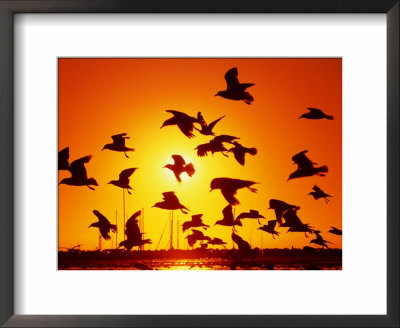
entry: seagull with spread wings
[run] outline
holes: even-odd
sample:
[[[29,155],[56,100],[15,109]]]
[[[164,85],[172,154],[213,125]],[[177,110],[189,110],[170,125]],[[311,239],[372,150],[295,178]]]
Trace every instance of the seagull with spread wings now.
[[[192,234],[186,236],[185,239],[187,239],[190,247],[193,247],[197,241],[209,241],[212,239],[209,237],[204,235],[204,233],[198,230],[194,229],[191,230]]]
[[[197,215],[192,215],[192,217],[191,221],[187,221],[182,224],[182,230],[184,233],[187,229],[201,227],[205,229],[205,230],[210,227],[210,226],[204,223],[201,218],[202,218],[203,214],[195,214]]]
[[[68,169],[71,174],[71,177],[62,179],[59,184],[63,184],[75,186],[86,186],[92,190],[96,190],[92,186],[98,186],[97,181],[93,178],[87,178],[87,171],[84,165],[89,162],[92,157],[93,156],[89,155],[76,160],[71,163]]]
[[[328,243],[333,244],[330,241],[324,240],[322,236],[320,235],[320,231],[316,230],[315,229],[314,234],[315,234],[317,238],[311,240],[310,243],[315,243],[313,244],[319,245],[326,248],[329,248],[327,244]]]
[[[295,210],[299,210],[301,208],[300,207],[295,205],[291,205],[283,201],[275,199],[270,199],[269,204],[269,209],[273,209],[275,212],[276,219],[281,225],[282,223],[282,221],[283,215],[286,211],[291,209]]]
[[[308,224],[304,224],[300,219],[297,214],[297,210],[294,209],[288,210],[282,215],[285,220],[284,224],[280,224],[281,227],[287,227],[289,228],[287,232],[304,232],[305,236],[308,237],[306,233],[313,233],[313,231],[312,227]]]
[[[237,162],[243,166],[245,163],[245,154],[247,153],[253,156],[257,154],[257,150],[255,147],[249,148],[243,146],[239,143],[237,141],[233,141],[232,144],[235,146],[229,150],[231,153],[232,151]]]
[[[208,155],[208,152],[211,152],[212,155],[217,152],[221,152],[225,157],[229,157],[224,153],[229,151],[224,145],[224,143],[231,143],[232,145],[233,140],[240,139],[238,138],[233,136],[227,135],[221,135],[215,137],[207,143],[199,145],[194,149],[197,150],[197,154],[199,157],[203,157]]]
[[[255,193],[257,192],[257,189],[250,187],[253,185],[257,183],[257,182],[245,180],[228,178],[214,178],[211,182],[210,187],[211,191],[215,189],[220,189],[222,194],[229,204],[233,205],[237,205],[240,203],[239,200],[235,198],[237,191],[242,188],[246,188]]]
[[[228,205],[223,209],[222,213],[223,215],[223,219],[216,221],[215,225],[229,226],[232,227],[233,231],[236,231],[235,226],[242,226],[242,224],[240,220],[234,218],[232,205]]]
[[[279,235],[279,231],[278,233],[275,229],[275,227],[278,221],[276,220],[269,220],[267,225],[263,225],[263,226],[258,228],[258,230],[261,230],[271,234],[273,238],[274,239],[275,239],[274,235],[280,236]]]
[[[303,118],[310,119],[325,119],[332,120],[334,119],[333,116],[328,115],[323,112],[322,110],[315,108],[308,107],[309,112],[302,114],[299,118],[299,119]]]
[[[109,240],[111,238],[109,234],[111,230],[113,233],[117,232],[117,226],[110,223],[108,219],[102,214],[98,211],[97,210],[93,210],[94,215],[98,218],[98,221],[91,224],[89,227],[98,227],[101,235],[105,240]]]
[[[246,104],[250,105],[254,100],[253,96],[248,92],[247,93],[246,89],[254,85],[254,83],[240,83],[238,79],[238,69],[235,67],[228,70],[225,75],[225,79],[227,84],[227,88],[223,91],[219,91],[215,96],[219,96],[227,99],[239,101],[241,100],[245,102]]]
[[[178,182],[181,183],[182,181],[180,175],[185,172],[186,172],[189,177],[192,177],[195,172],[195,169],[193,163],[186,164],[186,163],[182,156],[178,155],[172,155],[173,161],[174,159],[174,164],[168,164],[163,168],[167,168],[171,170],[174,174]]]
[[[133,190],[131,186],[129,185],[130,181],[130,176],[139,168],[128,168],[130,169],[126,169],[120,172],[118,180],[113,180],[109,182],[108,183],[108,184],[112,184],[120,188],[125,189],[127,190],[128,194],[131,194],[132,193],[128,190]]]
[[[120,152],[124,152],[124,155],[128,158],[130,157],[125,153],[129,151],[134,153],[135,149],[133,148],[126,147],[125,143],[125,139],[129,139],[129,138],[126,133],[122,133],[115,135],[111,136],[113,143],[107,144],[104,146],[102,150],[108,149],[114,151]]]
[[[161,209],[174,210],[180,210],[185,214],[187,214],[189,210],[188,208],[181,204],[178,198],[173,191],[169,191],[171,192],[166,192],[162,193],[163,197],[163,201],[159,202],[152,206],[152,207],[156,207]]]
[[[149,239],[143,239],[142,237],[144,233],[140,231],[140,230],[137,218],[141,215],[141,211],[140,210],[136,212],[127,220],[125,227],[125,230],[126,240],[123,241],[119,243],[118,248],[123,247],[127,250],[131,250],[135,246],[139,247],[145,244],[150,244],[153,242]]]
[[[331,195],[327,194],[321,189],[316,185],[314,185],[312,189],[313,189],[313,191],[307,194],[313,196],[314,199],[317,200],[321,198],[323,198],[327,204],[329,201],[328,197],[332,197]]]
[[[292,173],[290,175],[288,179],[289,180],[296,178],[314,176],[312,175],[325,176],[324,172],[325,173],[329,171],[327,166],[315,167],[316,163],[312,162],[305,154],[309,151],[305,150],[293,156],[292,159],[294,162],[298,167],[298,169]]]
[[[332,226],[330,230],[327,232],[337,235],[342,235],[342,230]]]
[[[265,219],[265,217],[259,213],[259,211],[250,209],[252,210],[248,211],[250,212],[242,212],[236,219],[240,220],[245,219],[254,219],[258,220],[258,223],[261,224],[260,222],[260,218]]]
[[[198,120],[203,123],[200,123],[201,129],[195,128],[197,130],[202,134],[205,135],[209,135],[214,136],[215,134],[213,131],[213,129],[218,122],[223,118],[225,117],[225,115],[208,124],[206,122],[202,116],[200,112],[199,112],[198,116]]]
[[[193,117],[188,115],[185,113],[179,111],[173,110],[168,110],[164,111],[167,112],[173,115],[173,117],[165,121],[164,122],[161,127],[162,128],[166,126],[177,125],[183,134],[189,138],[193,138],[194,136],[193,131],[194,127],[194,123],[200,123],[198,118]]]

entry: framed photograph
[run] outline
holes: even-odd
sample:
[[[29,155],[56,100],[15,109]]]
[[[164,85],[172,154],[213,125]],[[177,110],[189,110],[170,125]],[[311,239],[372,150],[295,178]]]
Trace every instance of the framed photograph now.
[[[1,237],[0,322],[5,326],[191,326],[262,326],[269,327],[326,326],[398,327],[398,266],[399,114],[398,89],[399,1],[306,2],[282,1],[213,3],[92,1],[84,3],[61,1],[0,1],[1,27],[1,150]]]

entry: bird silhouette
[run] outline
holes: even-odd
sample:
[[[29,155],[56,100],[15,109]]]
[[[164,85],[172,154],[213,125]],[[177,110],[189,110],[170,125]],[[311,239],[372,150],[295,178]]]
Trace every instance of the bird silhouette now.
[[[238,220],[247,219],[257,219],[259,224],[261,224],[260,222],[260,218],[266,218],[262,215],[258,213],[260,212],[256,210],[251,210],[248,212],[244,212],[240,214],[237,218]]]
[[[222,212],[223,216],[223,219],[216,221],[217,222],[213,225],[231,226],[233,230],[236,231],[235,226],[242,226],[242,224],[240,220],[238,219],[235,220],[233,213],[233,210],[231,205],[227,205],[223,210]]]
[[[110,223],[108,219],[98,211],[97,210],[93,210],[94,215],[98,218],[98,221],[91,224],[89,227],[95,227],[99,228],[100,233],[102,237],[106,240],[108,240],[111,238],[109,234],[111,229],[111,231],[115,233],[116,231],[117,233],[117,226]]]
[[[221,152],[224,156],[229,157],[223,152],[228,152],[229,150],[222,144],[225,143],[232,143],[233,140],[238,139],[237,137],[226,135],[219,135],[221,136],[214,137],[210,142],[203,144],[199,145],[194,149],[197,150],[197,155],[200,157],[207,156],[209,151],[213,154],[212,155],[217,152]]]
[[[171,155],[174,160],[174,164],[168,164],[163,168],[167,168],[171,170],[174,174],[178,182],[181,183],[182,179],[181,181],[180,175],[184,172],[187,173],[189,177],[192,177],[195,172],[195,169],[193,163],[186,164],[186,163],[182,156],[178,155]]]
[[[162,124],[161,128],[171,125],[177,125],[183,134],[189,138],[193,138],[194,136],[193,131],[194,127],[194,123],[200,123],[198,118],[193,117],[186,114],[185,113],[173,110],[166,110],[166,112],[173,114],[173,117],[167,120]]]
[[[69,168],[69,147],[67,147],[62,150],[58,152],[58,170],[68,170]]]
[[[339,229],[334,227],[330,227],[332,228],[327,232],[337,235],[342,235],[342,230]]]
[[[286,211],[283,215],[285,222],[279,226],[283,227],[287,227],[289,228],[287,232],[304,232],[304,233],[307,238],[307,233],[313,233],[313,229],[308,225],[310,224],[304,224],[297,215],[297,210],[293,209],[291,209]]]
[[[212,239],[209,237],[204,235],[203,232],[200,231],[195,229],[193,229],[191,230],[192,234],[186,236],[185,239],[188,239],[188,243],[190,247],[193,247],[197,241],[209,241]]]
[[[86,186],[92,190],[96,190],[92,186],[98,186],[97,181],[93,178],[87,178],[87,172],[85,167],[85,163],[88,163],[93,156],[89,155],[81,158],[72,162],[68,169],[71,174],[71,177],[65,178],[61,180],[60,184],[65,184],[75,186]]]
[[[229,204],[234,205],[238,205],[240,202],[234,197],[236,194],[238,189],[244,188],[248,188],[252,192],[256,193],[257,189],[250,187],[258,182],[237,179],[225,178],[214,178],[211,182],[210,187],[211,191],[215,189],[220,189],[222,194]]]
[[[331,195],[327,194],[321,189],[316,185],[314,185],[312,189],[315,191],[308,193],[308,195],[312,195],[315,200],[316,200],[323,198],[327,204],[329,201],[328,197],[332,197]]]
[[[232,231],[231,237],[233,241],[237,246],[239,250],[239,252],[247,252],[251,250],[251,246],[250,245],[247,241],[243,240],[243,238],[233,232]]]
[[[220,153],[227,157],[229,157],[223,152],[228,152],[228,149],[224,147],[225,146],[221,143],[218,143],[211,141],[210,142],[198,145],[195,149],[196,151],[197,149],[197,154],[199,157],[203,157],[208,155],[208,151],[212,153],[212,155],[217,152],[222,152]]]
[[[245,154],[247,153],[253,156],[257,154],[257,149],[253,147],[254,148],[248,148],[243,146],[239,143],[237,141],[233,141],[234,147],[229,150],[229,151],[233,152],[234,156],[238,163],[242,165],[242,167],[245,163]]]
[[[292,159],[294,162],[298,167],[298,169],[292,173],[290,175],[288,179],[289,180],[296,178],[312,176],[315,175],[324,176],[326,175],[322,173],[328,172],[328,170],[327,166],[318,167],[314,167],[314,164],[318,164],[313,162],[304,154],[308,152],[308,150],[305,150],[293,156]]]
[[[129,139],[129,138],[126,133],[122,133],[115,135],[111,136],[113,143],[107,144],[104,146],[102,150],[108,149],[114,151],[120,152],[124,152],[125,157],[129,158],[127,154],[125,153],[129,151],[134,152],[135,150],[134,148],[130,148],[125,146],[125,139]]]
[[[314,232],[317,238],[310,241],[310,243],[313,243],[321,246],[327,248],[329,248],[327,244],[328,243],[333,244],[330,241],[324,240],[322,236],[320,235],[320,231],[316,230]]]
[[[143,239],[142,237],[144,233],[141,232],[139,227],[138,220],[137,218],[141,215],[141,211],[139,210],[130,217],[127,221],[125,226],[125,230],[126,240],[120,242],[118,248],[123,247],[127,250],[131,250],[135,246],[139,247],[145,244],[150,244],[153,242],[149,239]]]
[[[214,136],[215,134],[213,131],[213,129],[218,122],[223,118],[226,116],[222,116],[209,124],[208,125],[202,116],[200,112],[198,114],[198,122],[200,122],[201,129],[195,128],[197,130],[202,134],[205,135],[209,135]]]
[[[139,168],[128,168],[130,169],[126,169],[120,172],[119,176],[119,180],[113,180],[108,183],[108,184],[112,184],[120,188],[125,189],[127,190],[128,194],[130,194],[132,193],[128,190],[133,190],[131,186],[129,185],[130,181],[130,176]]]
[[[320,109],[308,107],[309,112],[302,114],[299,118],[299,119],[303,118],[310,119],[325,119],[332,120],[334,119],[333,116],[327,115],[321,110]]]
[[[214,238],[208,241],[208,245],[223,245],[225,247],[224,245],[226,245],[226,241],[225,243],[222,239],[218,238]]]
[[[192,215],[192,217],[191,221],[187,221],[182,224],[182,229],[184,233],[187,229],[192,228],[201,227],[205,229],[209,228],[211,226],[204,224],[201,218],[204,215],[202,214],[198,214],[196,215]]]
[[[279,231],[278,233],[275,229],[275,227],[278,221],[276,220],[269,220],[267,225],[263,225],[263,226],[258,228],[258,230],[261,230],[271,234],[273,238],[274,239],[275,239],[274,235],[280,236],[279,235]]]
[[[225,75],[225,79],[227,84],[227,88],[223,91],[219,91],[215,96],[219,96],[227,99],[239,101],[241,100],[245,102],[246,104],[250,105],[254,100],[252,95],[245,90],[255,84],[251,83],[239,83],[238,76],[238,71],[236,67],[235,67],[228,70]]]
[[[187,214],[189,210],[188,208],[181,204],[178,198],[173,191],[169,191],[171,192],[166,192],[162,193],[163,197],[163,201],[159,202],[152,206],[152,207],[156,207],[161,209],[174,210],[180,210],[185,214]]]
[[[282,219],[283,215],[286,211],[291,209],[298,210],[301,208],[299,206],[287,204],[286,202],[279,200],[274,199],[270,199],[269,204],[269,209],[273,209],[275,211],[276,219],[281,225],[282,223]]]

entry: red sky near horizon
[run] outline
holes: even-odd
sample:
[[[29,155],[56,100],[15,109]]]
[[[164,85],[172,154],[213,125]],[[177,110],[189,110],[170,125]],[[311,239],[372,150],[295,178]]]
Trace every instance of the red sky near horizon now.
[[[142,208],[145,214],[144,233],[154,242],[145,249],[169,249],[169,211],[151,207],[162,199],[162,192],[174,191],[182,203],[190,209],[189,215],[175,211],[175,224],[190,220],[190,215],[203,213],[203,221],[211,227],[203,233],[211,237],[218,237],[227,242],[228,249],[232,247],[231,228],[213,225],[222,218],[222,210],[228,204],[218,189],[210,192],[210,183],[213,178],[226,177],[257,181],[258,193],[252,193],[244,188],[236,193],[240,203],[235,209],[236,215],[256,208],[266,218],[262,223],[275,219],[274,211],[268,209],[268,202],[272,197],[300,206],[298,215],[302,221],[321,231],[323,237],[333,243],[332,248],[342,248],[341,237],[327,233],[331,226],[342,229],[342,61],[338,58],[283,58],[220,58],[167,59],[107,58],[60,58],[58,62],[59,150],[70,146],[70,162],[87,155],[94,156],[86,166],[89,177],[94,177],[99,184],[95,191],[82,187],[59,185],[59,248],[82,244],[82,249],[93,250],[98,247],[99,230],[87,227],[98,219],[91,213],[96,208],[114,224],[118,216],[118,242],[123,241],[123,222],[122,189],[106,183],[117,178],[121,170],[132,167],[140,168],[131,176],[132,195],[126,195],[126,218]],[[167,109],[179,110],[195,117],[200,110],[208,123],[224,115],[223,119],[214,128],[216,135],[227,134],[239,137],[242,145],[259,149],[256,156],[247,155],[245,167],[238,164],[232,154],[227,158],[218,153],[204,157],[198,157],[194,148],[212,139],[195,131],[195,138],[189,139],[175,126],[160,128],[163,122],[171,117]],[[287,233],[287,228],[275,228],[281,234],[274,240],[270,234],[257,230],[259,226],[256,220],[242,220],[243,226],[237,228],[238,234],[254,247],[275,248],[305,247],[314,236],[307,237],[302,233]],[[252,105],[213,96],[226,88],[224,73],[233,66],[238,68],[240,82],[256,84],[247,90],[255,97]],[[325,177],[314,176],[287,181],[288,177],[296,168],[291,159],[293,155],[303,150],[308,150],[308,157],[319,165],[327,165],[329,170]],[[170,171],[162,167],[172,162],[172,154],[182,155],[186,161],[194,164],[196,171],[192,178],[185,178],[180,185]],[[111,134],[128,133],[127,146],[137,150],[128,154],[129,159],[120,153],[102,149],[104,145],[111,142]],[[308,107],[316,107],[333,116],[335,120],[313,120],[299,119]],[[315,184],[333,197],[327,205],[323,199],[315,200],[309,194]],[[115,248],[117,237],[113,233],[110,241],[102,241],[102,248]],[[179,246],[182,250],[187,248],[186,235],[180,229]],[[59,180],[70,175],[68,171],[59,171]],[[176,226],[174,228],[174,247],[177,246]]]

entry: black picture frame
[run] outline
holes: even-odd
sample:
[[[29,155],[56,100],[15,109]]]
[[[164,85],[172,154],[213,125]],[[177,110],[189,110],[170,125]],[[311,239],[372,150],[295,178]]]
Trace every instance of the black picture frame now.
[[[157,327],[165,326],[182,327],[345,327],[399,327],[399,157],[399,0],[131,0],[26,0],[0,0],[0,197],[0,323],[6,327]],[[385,13],[387,18],[387,315],[247,315],[230,316],[226,315],[182,315],[108,315],[104,316],[76,315],[14,315],[13,227],[14,190],[13,186],[14,166],[13,156],[14,152],[13,75],[13,40],[14,16],[18,13]]]

